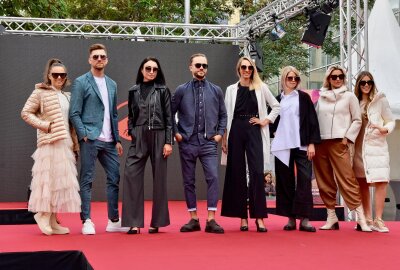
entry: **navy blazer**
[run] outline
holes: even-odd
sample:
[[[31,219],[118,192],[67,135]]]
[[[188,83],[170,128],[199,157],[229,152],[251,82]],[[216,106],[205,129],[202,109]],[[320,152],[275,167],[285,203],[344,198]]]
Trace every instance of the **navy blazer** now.
[[[195,112],[196,104],[195,106],[194,81],[192,80],[177,87],[171,101],[172,112],[174,123],[174,133],[180,133],[185,141],[187,141],[193,133],[195,121]],[[209,140],[216,135],[223,135],[225,131],[227,123],[227,116],[223,93],[220,87],[217,86],[206,80],[204,80],[204,95],[205,117],[205,130],[206,136]],[[178,122],[177,124],[175,116],[178,112]]]
[[[310,144],[319,144],[321,141],[319,125],[318,119],[314,105],[309,95],[301,90],[298,90],[299,96],[299,105],[300,137],[301,145],[306,146]],[[270,132],[275,133],[279,124],[280,116],[278,116],[274,123],[270,125]],[[281,100],[281,93],[275,98],[280,102]]]
[[[96,140],[101,133],[103,127],[104,111],[105,110],[99,89],[91,72],[90,71],[74,80],[72,87],[69,117],[77,133],[79,141],[86,137],[91,140]],[[118,121],[117,102],[117,83],[107,76],[105,76],[106,83],[108,92],[110,115],[112,134],[115,143],[119,141]]]

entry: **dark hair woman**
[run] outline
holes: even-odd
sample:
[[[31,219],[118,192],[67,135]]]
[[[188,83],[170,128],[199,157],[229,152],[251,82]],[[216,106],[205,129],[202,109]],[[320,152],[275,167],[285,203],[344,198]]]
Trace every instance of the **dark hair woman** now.
[[[153,175],[153,200],[152,217],[149,230],[149,233],[157,233],[160,227],[170,225],[167,192],[167,158],[172,152],[172,127],[171,104],[171,97],[169,89],[165,86],[165,79],[159,61],[153,57],[147,57],[141,63],[138,71],[136,83],[129,91],[128,107],[129,111],[128,118],[128,133],[131,137],[131,143],[126,160],[125,171],[122,216],[122,226],[126,227],[130,227],[128,234],[140,234],[140,228],[144,227],[144,172],[147,159],[150,157]]]

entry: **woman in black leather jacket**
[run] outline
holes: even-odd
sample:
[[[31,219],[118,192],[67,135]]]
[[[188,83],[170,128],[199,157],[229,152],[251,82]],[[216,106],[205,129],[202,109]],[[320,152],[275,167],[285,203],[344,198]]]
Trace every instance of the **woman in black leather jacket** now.
[[[156,58],[150,57],[146,57],[142,62],[139,68],[135,85],[129,90],[129,95],[128,106],[129,110],[128,119],[128,133],[131,137],[131,145],[129,149],[125,165],[123,194],[122,225],[125,227],[130,227],[128,234],[140,234],[140,228],[144,228],[144,173],[145,167],[148,157],[150,157],[153,175],[153,200],[152,217],[149,229],[149,233],[157,233],[159,228],[170,224],[169,215],[167,193],[167,158],[172,152],[172,131],[171,98],[170,92],[165,83],[165,79],[159,62]]]

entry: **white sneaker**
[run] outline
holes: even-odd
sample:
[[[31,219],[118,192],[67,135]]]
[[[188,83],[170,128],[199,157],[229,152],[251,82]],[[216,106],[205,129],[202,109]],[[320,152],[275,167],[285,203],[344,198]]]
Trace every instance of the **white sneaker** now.
[[[95,226],[93,222],[89,219],[86,219],[84,223],[83,224],[82,230],[82,234],[87,235],[94,235],[96,234],[95,230]]]
[[[129,227],[122,227],[121,224],[121,220],[120,218],[117,222],[113,222],[110,220],[108,220],[108,223],[106,228],[106,232],[127,232],[129,229]]]

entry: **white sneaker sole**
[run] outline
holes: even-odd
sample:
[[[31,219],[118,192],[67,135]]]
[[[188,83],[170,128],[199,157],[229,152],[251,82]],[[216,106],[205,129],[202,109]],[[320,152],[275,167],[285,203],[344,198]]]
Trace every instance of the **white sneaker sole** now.
[[[121,227],[119,228],[106,228],[106,232],[112,232],[110,233],[117,232],[126,232],[130,229],[127,227]]]
[[[82,234],[85,235],[94,235],[97,233],[93,232],[83,232],[82,230]]]

